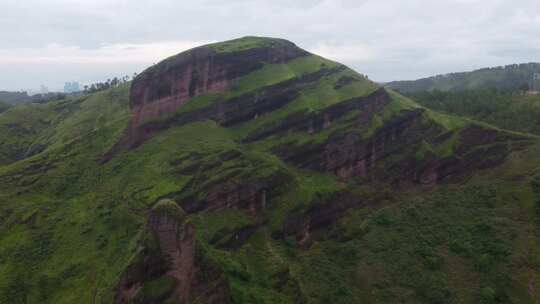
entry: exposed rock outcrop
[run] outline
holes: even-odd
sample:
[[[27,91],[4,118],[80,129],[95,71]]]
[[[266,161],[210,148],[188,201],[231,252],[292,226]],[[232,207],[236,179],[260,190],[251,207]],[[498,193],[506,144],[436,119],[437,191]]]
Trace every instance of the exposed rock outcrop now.
[[[196,243],[194,226],[188,222],[183,221],[183,211],[172,201],[168,200],[165,203],[160,201],[148,217],[148,231],[155,240],[155,244],[153,249],[148,248],[148,244],[144,245],[140,258],[134,263],[129,266],[123,275],[116,292],[115,303],[161,303],[168,300],[178,303],[190,303],[196,300],[205,303],[229,303],[229,288],[227,283],[221,275],[221,271],[211,263],[205,260],[203,250]],[[165,286],[161,281],[172,282]],[[154,282],[159,282],[159,286]]]
[[[207,195],[203,201],[197,200],[193,197],[188,197],[180,200],[180,203],[185,210],[190,213],[205,211],[218,211],[228,209],[246,209],[255,215],[259,214],[265,210],[271,197],[279,194],[279,187],[285,184],[291,178],[284,174],[277,174],[266,178],[256,179],[249,181],[241,181],[235,182],[226,180],[218,181],[203,190]]]
[[[390,97],[385,89],[382,88],[365,97],[359,97],[344,101],[328,107],[318,112],[310,113],[298,112],[290,115],[276,124],[264,126],[256,130],[247,136],[244,142],[250,142],[260,140],[270,136],[293,131],[303,131],[313,133],[332,127],[332,122],[344,116],[352,111],[359,111],[360,114],[355,119],[350,122],[352,126],[362,126],[368,123],[374,114],[383,109],[390,101]]]
[[[271,47],[252,48],[243,51],[218,53],[210,47],[199,47],[170,58],[148,69],[134,79],[130,94],[130,105],[132,113],[131,127],[137,127],[145,120],[154,119],[172,113],[191,98],[205,93],[222,92],[230,88],[236,79],[262,67],[266,63],[283,63],[295,58],[309,54],[289,42],[280,40]]]
[[[302,168],[333,172],[344,180],[348,180],[352,177],[368,178],[377,161],[406,148],[410,144],[416,143],[426,137],[438,132],[436,125],[421,125],[422,109],[406,112],[389,121],[370,138],[364,139],[361,135],[352,132],[331,135],[327,141],[320,144],[309,144],[301,147],[288,145],[276,148],[274,152],[286,161]]]
[[[306,210],[299,213],[290,213],[284,220],[281,229],[273,233],[273,237],[278,239],[290,236],[295,236],[297,245],[301,247],[309,247],[311,239],[311,234],[314,230],[325,228],[339,220],[348,210],[359,207],[367,202],[361,198],[348,192],[340,192],[323,199],[320,199],[315,202]]]
[[[230,89],[238,78],[263,67],[266,64],[284,63],[290,60],[310,54],[288,41],[274,38],[269,45],[230,52],[218,52],[210,46],[199,47],[169,58],[146,70],[133,80],[130,93],[130,103],[131,117],[125,134],[115,146],[104,156],[103,161],[108,161],[115,153],[140,143],[152,136],[158,130],[168,126],[155,121],[174,114],[178,109],[192,98],[203,94],[224,92]],[[214,119],[212,114],[219,116],[226,116],[227,110],[233,112],[244,108],[241,104],[231,108],[207,109],[210,113],[202,113],[205,119]],[[275,102],[283,98],[290,101],[294,93],[290,91],[268,98],[268,107],[276,107]],[[253,102],[253,96],[248,96],[249,102]],[[247,113],[250,118],[257,113]]]
[[[371,181],[384,181],[399,185],[412,184],[433,185],[444,180],[450,180],[468,175],[475,170],[488,168],[500,164],[510,152],[508,142],[525,142],[527,138],[473,125],[460,131],[454,148],[455,153],[446,157],[439,157],[429,152],[419,160],[414,156],[422,141],[438,144],[451,139],[453,132],[441,133],[442,129],[436,124],[425,120],[423,108],[403,112],[387,122],[369,138],[364,138],[354,132],[338,133],[331,135],[327,141],[319,144],[307,144],[302,146],[284,145],[277,148],[273,151],[284,160],[302,168],[333,172],[345,181],[355,178]],[[376,163],[382,161],[382,167],[377,168]]]

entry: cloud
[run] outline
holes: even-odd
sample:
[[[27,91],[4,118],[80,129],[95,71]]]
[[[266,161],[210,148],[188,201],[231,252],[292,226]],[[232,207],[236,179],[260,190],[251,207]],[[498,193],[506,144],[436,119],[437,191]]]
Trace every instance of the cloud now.
[[[364,62],[373,59],[373,54],[367,46],[363,45],[335,45],[324,43],[320,43],[315,47],[311,49],[310,48],[310,52],[339,62]]]
[[[162,58],[203,42],[224,40],[246,35],[272,36],[286,38],[311,51],[344,63],[376,80],[410,79],[434,74],[527,61],[539,61],[537,51],[540,47],[540,0],[494,0],[490,1],[468,0],[386,0],[300,0],[296,1],[276,0],[198,0],[98,0],[90,1],[68,0],[3,0],[0,11],[0,60],[0,89],[15,89],[42,84],[60,88],[63,81],[102,78],[122,72],[138,71]],[[49,69],[56,69],[57,74],[51,74]]]
[[[61,64],[74,64],[78,65],[95,64],[143,63],[155,63],[163,59],[194,47],[208,43],[208,41],[197,42],[189,41],[173,41],[171,42],[158,42],[138,44],[107,44],[91,49],[84,49],[79,46],[66,46],[55,44],[51,44],[41,48],[28,48],[0,50],[0,65],[5,64],[48,64],[52,63]]]

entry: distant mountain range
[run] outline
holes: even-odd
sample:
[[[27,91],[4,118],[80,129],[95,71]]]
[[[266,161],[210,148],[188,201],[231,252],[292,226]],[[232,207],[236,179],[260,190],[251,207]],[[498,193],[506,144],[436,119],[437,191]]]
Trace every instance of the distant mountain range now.
[[[387,83],[386,87],[396,90],[426,107],[431,109],[449,114],[466,117],[491,124],[500,128],[540,135],[540,73],[540,63],[528,63],[526,64],[517,64],[500,67],[485,68],[470,72],[464,72],[441,75],[410,81],[399,81]]]
[[[0,101],[12,105],[27,102],[32,98],[26,93],[28,92],[16,92],[4,91],[0,91]]]
[[[520,90],[524,85],[528,85],[531,89],[540,90],[540,74],[535,80],[535,74],[540,73],[540,63],[526,63],[524,64],[516,64],[499,67],[485,68],[469,72],[463,72],[440,75],[408,81],[394,81],[386,84],[387,87],[403,92],[428,91],[436,90],[445,91],[458,91],[478,89],[486,89],[495,88],[506,91],[513,91]]]
[[[55,92],[51,92],[43,94],[28,95],[28,92],[18,92],[4,91],[0,91],[0,102],[6,105],[13,106],[28,103],[43,103],[48,102],[54,100],[58,100],[66,97],[66,94],[62,93]],[[2,107],[0,105],[0,112],[1,110]]]

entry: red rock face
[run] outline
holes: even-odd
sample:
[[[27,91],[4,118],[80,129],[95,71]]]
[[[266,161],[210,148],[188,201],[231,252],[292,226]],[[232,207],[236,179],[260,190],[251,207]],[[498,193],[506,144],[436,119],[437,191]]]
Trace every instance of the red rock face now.
[[[163,213],[154,213],[149,216],[148,227],[159,243],[159,252],[150,252],[126,269],[116,289],[114,303],[125,304],[134,302],[144,283],[148,281],[165,275],[176,279],[176,285],[173,290],[158,302],[158,298],[146,303],[159,303],[170,301],[177,303],[189,303],[196,302],[218,304],[229,302],[228,287],[227,282],[223,280],[221,270],[213,265],[202,260],[200,251],[198,258],[195,236],[195,227],[190,223],[183,223]]]
[[[153,215],[149,221],[149,226],[156,235],[159,242],[161,251],[167,258],[170,264],[169,268],[166,274],[173,277],[177,280],[178,284],[173,297],[180,299],[182,303],[186,303],[190,296],[191,286],[196,269],[194,261],[195,250],[194,247],[194,228],[191,224],[187,224],[182,227],[178,221],[165,215]]]
[[[173,66],[157,66],[146,71],[134,80],[130,94],[130,104],[132,115],[130,125],[133,129],[146,121],[162,117],[175,111],[193,97],[206,93],[222,92],[228,89],[232,80],[227,78],[225,67],[214,64],[212,58],[216,55],[208,48],[198,48],[184,55],[172,62]]]
[[[146,70],[133,80],[130,95],[131,117],[127,134],[129,138],[128,143],[131,145],[143,140],[152,131],[141,127],[147,122],[169,116],[194,97],[204,94],[224,92],[230,89],[232,85],[238,78],[263,67],[267,63],[283,63],[295,58],[309,54],[291,43],[283,41],[272,47],[257,48],[231,53],[217,53],[209,47],[201,47],[182,53]]]
[[[232,182],[230,181],[222,181],[208,187],[203,190],[208,195],[204,201],[199,201],[190,197],[180,202],[180,206],[189,213],[208,211],[217,211],[231,209],[243,209],[248,211],[253,215],[260,215],[267,207],[267,202],[277,191],[274,189],[290,180],[290,176],[286,175],[277,175],[257,180],[249,180]]]

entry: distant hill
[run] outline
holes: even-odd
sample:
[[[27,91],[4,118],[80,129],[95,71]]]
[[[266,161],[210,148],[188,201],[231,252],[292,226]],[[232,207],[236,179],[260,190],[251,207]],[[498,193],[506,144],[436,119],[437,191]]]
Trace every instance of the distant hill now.
[[[32,98],[26,93],[28,92],[18,92],[0,91],[0,100],[4,102],[12,105],[27,102]]]
[[[401,92],[430,91],[434,90],[449,91],[461,91],[466,90],[495,88],[506,91],[518,91],[524,84],[528,84],[532,88],[540,91],[540,79],[535,81],[534,76],[535,73],[540,73],[540,63],[528,63],[524,64],[516,64],[498,67],[485,68],[469,72],[452,73],[414,80],[408,81],[396,81],[386,84],[386,86]]]
[[[45,94],[28,95],[27,92],[16,92],[0,91],[0,100],[5,104],[13,106],[28,103],[46,103],[52,101],[59,100],[65,98],[67,95],[63,93],[54,92],[50,92]],[[77,95],[76,93],[71,95]]]
[[[426,107],[449,114],[464,116],[477,120],[483,121],[496,126],[500,128],[540,135],[540,95],[529,95],[507,92],[502,92],[498,90],[481,89],[477,90],[451,91],[446,92],[437,90],[431,91],[408,92],[406,95]]]

